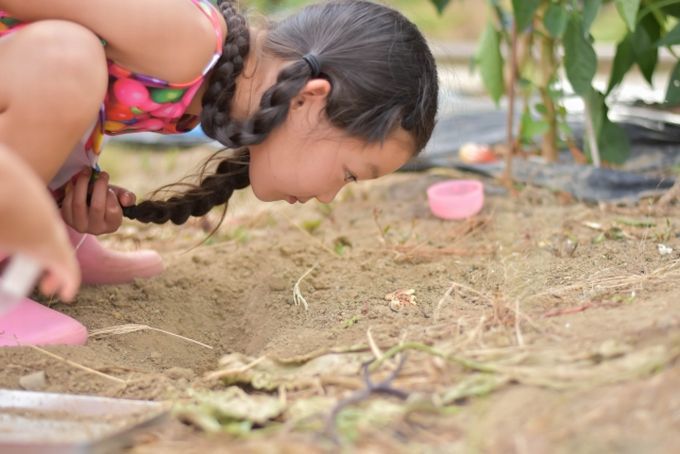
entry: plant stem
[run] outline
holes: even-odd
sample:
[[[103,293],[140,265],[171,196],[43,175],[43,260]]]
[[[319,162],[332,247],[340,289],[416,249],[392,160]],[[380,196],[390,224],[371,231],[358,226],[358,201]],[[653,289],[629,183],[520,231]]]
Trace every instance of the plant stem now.
[[[542,76],[542,85],[539,89],[542,100],[546,110],[544,118],[548,124],[548,129],[543,137],[542,147],[542,156],[548,162],[553,162],[557,160],[557,114],[554,101],[550,95],[549,88],[554,75],[556,65],[555,58],[555,41],[545,33],[541,38],[541,64],[543,72]]]
[[[591,109],[590,104],[584,96],[583,100],[584,104],[585,124],[586,134],[589,145],[590,152],[593,163],[594,166],[598,168],[601,167],[601,159],[596,134],[594,130],[593,123],[592,113]]]

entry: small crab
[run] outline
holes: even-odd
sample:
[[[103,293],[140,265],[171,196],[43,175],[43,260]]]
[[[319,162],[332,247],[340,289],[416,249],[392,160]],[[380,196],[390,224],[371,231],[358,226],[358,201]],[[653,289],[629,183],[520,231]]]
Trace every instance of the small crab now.
[[[384,298],[388,301],[388,305],[391,310],[397,312],[401,310],[405,306],[417,306],[415,293],[415,289],[400,289],[393,292],[386,294]]]

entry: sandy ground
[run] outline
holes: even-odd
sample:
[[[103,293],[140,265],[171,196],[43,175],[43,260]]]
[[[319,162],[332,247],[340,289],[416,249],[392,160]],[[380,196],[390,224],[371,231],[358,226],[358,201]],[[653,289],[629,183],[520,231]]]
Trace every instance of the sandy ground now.
[[[92,333],[104,329],[83,347],[52,347],[49,351],[108,376],[97,375],[27,347],[0,350],[0,387],[19,389],[19,378],[35,371],[46,371],[46,391],[185,402],[193,391],[224,390],[224,383],[209,376],[224,355],[285,360],[353,348],[364,360],[400,344],[418,343],[476,362],[453,364],[422,350],[410,352],[393,386],[430,400],[432,409],[412,408],[375,423],[356,423],[352,436],[340,429],[341,442],[365,452],[496,452],[500,453],[611,452],[670,453],[680,442],[680,225],[680,209],[677,205],[665,214],[653,213],[648,200],[637,206],[587,206],[546,190],[523,186],[513,198],[492,181],[486,181],[487,198],[483,213],[463,223],[438,220],[429,213],[424,189],[438,179],[469,176],[446,170],[424,174],[400,174],[347,188],[333,205],[258,204],[246,191],[234,199],[226,220],[214,236],[198,247],[219,216],[177,227],[141,226],[131,223],[103,241],[118,249],[155,248],[162,252],[168,268],[161,276],[124,285],[84,288],[73,305],[42,301],[84,323]],[[245,436],[206,434],[177,420],[138,444],[136,452],[214,452],[238,448],[246,452],[320,452],[338,449],[330,440],[319,437],[319,427],[305,430],[290,425],[258,434],[256,427]],[[163,181],[148,173],[163,173],[167,181],[206,155],[206,151],[167,153],[114,150],[107,159],[114,180],[142,193]],[[320,396],[336,400],[363,387],[358,366],[353,365],[343,381],[319,379],[314,385],[279,386],[268,392],[252,382],[241,385],[247,393],[280,397],[287,405]],[[417,304],[391,308],[384,295],[399,289],[414,289]],[[495,382],[442,401],[452,389],[481,377]],[[369,416],[373,404],[402,405],[397,398],[377,397],[353,406]],[[309,307],[293,304],[293,287],[303,275],[298,287]],[[114,328],[130,323],[155,328],[123,333]],[[661,243],[674,251],[663,256],[658,250]],[[115,163],[132,162],[136,172]],[[185,336],[201,345],[157,330]]]

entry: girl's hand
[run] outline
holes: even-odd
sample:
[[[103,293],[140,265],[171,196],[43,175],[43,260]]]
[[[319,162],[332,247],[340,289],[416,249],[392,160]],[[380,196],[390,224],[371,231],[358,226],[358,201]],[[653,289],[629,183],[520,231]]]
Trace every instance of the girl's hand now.
[[[123,216],[122,207],[133,205],[136,199],[134,194],[122,188],[109,185],[109,176],[105,171],[98,174],[94,183],[90,185],[92,170],[88,168],[82,171],[75,180],[68,183],[61,206],[61,212],[65,222],[79,232],[84,233],[98,234],[111,233],[117,230],[121,226]]]

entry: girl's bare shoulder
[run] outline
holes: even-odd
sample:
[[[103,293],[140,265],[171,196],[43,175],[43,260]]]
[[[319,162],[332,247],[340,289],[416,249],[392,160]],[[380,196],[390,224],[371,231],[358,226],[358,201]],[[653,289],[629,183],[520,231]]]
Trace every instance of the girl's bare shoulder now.
[[[192,0],[0,0],[0,10],[5,10],[19,19],[32,21],[50,19],[70,20],[88,28],[107,42],[107,56],[119,64],[136,72],[147,74],[175,83],[187,82],[196,78],[211,59],[216,49],[216,30],[207,16]],[[222,17],[217,14],[223,36],[227,31]]]

